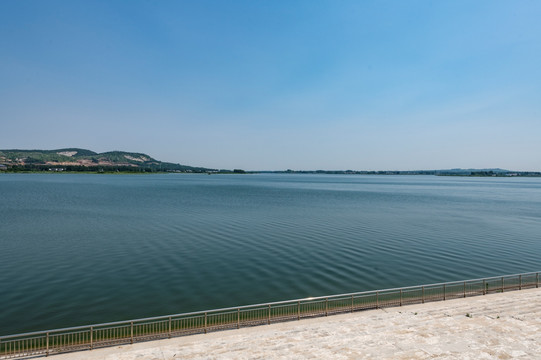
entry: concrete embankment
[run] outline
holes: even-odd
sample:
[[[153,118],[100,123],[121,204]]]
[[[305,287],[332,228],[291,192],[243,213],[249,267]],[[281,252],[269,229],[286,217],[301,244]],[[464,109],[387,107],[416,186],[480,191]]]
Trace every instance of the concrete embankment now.
[[[431,303],[367,311],[263,326],[169,339],[60,355],[49,357],[55,360],[97,360],[212,359],[436,359],[507,359],[516,358],[533,359],[541,357],[541,289],[525,290]]]

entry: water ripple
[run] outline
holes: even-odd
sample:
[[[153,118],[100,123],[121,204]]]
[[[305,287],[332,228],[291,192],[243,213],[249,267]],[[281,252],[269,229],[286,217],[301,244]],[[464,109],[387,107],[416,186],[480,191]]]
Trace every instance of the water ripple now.
[[[36,330],[294,298],[463,279],[539,270],[541,221],[541,179],[483,179],[420,177],[255,175],[251,176],[105,176],[71,175],[51,177],[28,175],[0,176],[0,217],[4,220],[0,232],[0,272],[3,276],[0,288],[4,310],[0,315],[0,334]]]

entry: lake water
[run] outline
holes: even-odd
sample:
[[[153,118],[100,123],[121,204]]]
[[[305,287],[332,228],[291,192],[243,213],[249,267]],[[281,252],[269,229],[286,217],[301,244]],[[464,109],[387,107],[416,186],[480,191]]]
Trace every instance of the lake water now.
[[[475,178],[420,176],[356,176],[268,174],[248,175],[137,175],[1,174],[0,182],[0,334],[6,334],[185,312],[214,308],[332,294],[474,278],[541,270],[541,178]]]

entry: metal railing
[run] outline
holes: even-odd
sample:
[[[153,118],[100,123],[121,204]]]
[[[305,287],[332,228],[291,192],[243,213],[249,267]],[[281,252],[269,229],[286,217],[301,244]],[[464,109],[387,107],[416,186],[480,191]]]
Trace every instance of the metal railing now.
[[[97,348],[165,338],[259,325],[341,313],[453,299],[528,288],[539,288],[539,272],[535,272],[462,281],[379,290],[301,299],[227,308],[140,319],[66,328],[5,336],[0,336],[0,359],[34,357],[83,350],[91,350]]]

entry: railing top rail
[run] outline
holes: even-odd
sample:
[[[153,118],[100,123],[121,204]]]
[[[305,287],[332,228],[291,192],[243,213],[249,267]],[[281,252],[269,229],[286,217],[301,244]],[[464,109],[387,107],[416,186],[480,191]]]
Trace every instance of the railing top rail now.
[[[279,305],[292,304],[301,302],[321,300],[355,296],[368,295],[379,293],[414,289],[418,289],[424,287],[431,287],[447,285],[468,283],[486,280],[493,280],[519,276],[540,274],[541,270],[537,272],[530,272],[473,279],[445,282],[411,286],[376,290],[372,290],[360,292],[347,293],[324,296],[302,298],[282,301],[262,303],[256,304],[205,310],[193,312],[173,314],[154,317],[143,318],[95,324],[47,330],[0,336],[0,340],[9,339],[19,337],[40,336],[46,336],[46,334],[79,330],[90,330],[90,328],[96,328],[120,325],[130,325],[134,323],[162,320],[167,320],[171,318],[183,317],[197,315],[202,315],[212,313],[266,307],[274,305]]]

